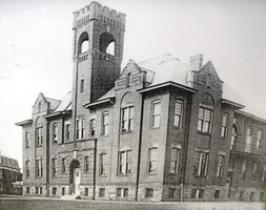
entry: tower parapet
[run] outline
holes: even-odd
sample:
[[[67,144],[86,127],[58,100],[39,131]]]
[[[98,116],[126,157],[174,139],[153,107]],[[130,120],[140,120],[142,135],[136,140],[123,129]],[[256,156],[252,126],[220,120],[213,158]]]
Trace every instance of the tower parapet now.
[[[106,6],[102,6],[99,2],[93,1],[88,5],[79,10],[75,11],[73,14],[73,28],[78,28],[84,25],[89,21],[93,20],[97,20],[102,22],[106,24],[110,24],[116,27],[120,28],[125,29],[126,14],[117,11]]]

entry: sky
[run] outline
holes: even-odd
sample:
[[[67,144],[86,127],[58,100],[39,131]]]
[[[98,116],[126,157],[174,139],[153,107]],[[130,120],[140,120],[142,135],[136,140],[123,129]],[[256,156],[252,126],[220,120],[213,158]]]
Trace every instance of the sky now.
[[[266,83],[266,1],[261,0],[131,0],[99,0],[100,3],[127,14],[125,37],[123,65],[130,59],[140,61],[169,52],[183,61],[188,62],[190,56],[200,53],[204,55],[205,62],[212,61],[221,79],[228,83],[256,106],[256,113],[266,119],[266,99],[265,95]],[[18,159],[21,167],[22,159],[22,133],[20,127],[15,126],[15,122],[31,118],[32,105],[41,91],[47,96],[60,99],[72,88],[72,12],[89,4],[90,0],[0,0],[0,145],[0,149],[3,155]]]

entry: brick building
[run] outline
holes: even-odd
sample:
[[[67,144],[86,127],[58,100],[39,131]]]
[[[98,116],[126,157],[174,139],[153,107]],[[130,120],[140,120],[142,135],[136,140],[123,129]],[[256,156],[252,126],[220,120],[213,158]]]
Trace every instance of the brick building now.
[[[170,54],[166,54],[137,63],[131,59],[121,71],[125,25],[125,14],[110,9],[95,2],[74,13],[73,30],[74,35],[73,48],[73,88],[62,100],[52,99],[41,93],[33,104],[32,118],[18,123],[23,129],[23,193],[29,195],[52,196],[60,197],[72,195],[86,199],[113,200],[162,201],[215,200],[263,200],[264,194],[266,165],[265,142],[266,121],[243,111],[244,105],[231,96],[231,89],[220,79],[211,61],[203,64],[203,55],[192,56],[189,63],[184,63]]]
[[[20,173],[20,169],[18,163],[18,161],[12,158],[6,157],[2,155],[0,155],[0,194],[20,194],[20,189],[19,189],[13,185],[15,183],[13,182],[21,181],[22,179],[22,174]]]

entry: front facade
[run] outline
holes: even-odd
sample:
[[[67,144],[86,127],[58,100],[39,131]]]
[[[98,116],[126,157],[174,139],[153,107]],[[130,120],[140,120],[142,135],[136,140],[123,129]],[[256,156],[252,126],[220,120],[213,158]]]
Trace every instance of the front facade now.
[[[20,170],[18,163],[18,161],[12,158],[7,157],[2,155],[0,155],[0,195],[3,194],[20,194],[21,189],[17,188],[19,187],[14,186],[14,183],[18,181],[21,181],[22,177],[22,173],[21,175]]]
[[[265,154],[266,142],[264,138],[266,129],[266,121],[242,111],[244,107],[239,102],[229,99],[224,91],[224,83],[219,77],[211,61],[204,64],[202,55],[193,56],[189,64],[183,63],[177,58],[167,54],[138,63],[130,60],[123,70],[120,69],[123,52],[123,43],[125,27],[125,15],[95,2],[74,13],[73,31],[74,35],[73,48],[73,89],[61,100],[52,99],[41,93],[35,101],[31,119],[17,123],[23,129],[23,194],[28,195],[51,196],[59,197],[68,196],[78,196],[84,199],[112,200],[159,201],[228,200],[264,200],[264,195],[266,164]]]

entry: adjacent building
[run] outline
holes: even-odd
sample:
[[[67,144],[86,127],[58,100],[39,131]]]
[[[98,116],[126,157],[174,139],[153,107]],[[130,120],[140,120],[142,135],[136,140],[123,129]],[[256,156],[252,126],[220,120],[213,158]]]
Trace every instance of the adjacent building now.
[[[14,184],[14,182],[21,181],[22,179],[22,174],[20,173],[20,169],[18,163],[18,161],[12,158],[6,157],[2,155],[0,155],[0,194],[20,194],[22,190],[12,184]]]
[[[121,70],[125,24],[125,14],[116,11],[92,1],[91,4],[74,13],[73,28],[74,37],[73,42],[73,89],[61,100],[50,98],[41,93],[34,103],[31,118],[16,124],[22,127],[23,137],[23,195],[33,195],[61,197],[70,195],[79,196],[85,199],[112,200],[159,201],[220,200],[264,200],[266,163],[265,142],[266,121],[244,111],[244,104],[232,97],[229,87],[220,77],[211,61],[204,63],[202,55],[191,56],[190,63],[185,63],[168,53],[140,62],[129,60],[126,66]]]

